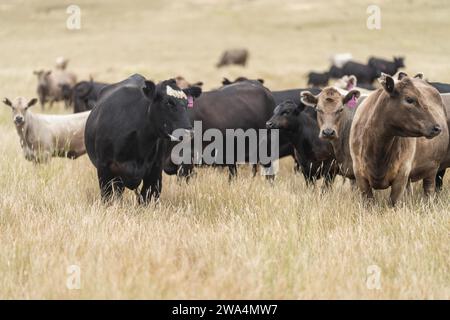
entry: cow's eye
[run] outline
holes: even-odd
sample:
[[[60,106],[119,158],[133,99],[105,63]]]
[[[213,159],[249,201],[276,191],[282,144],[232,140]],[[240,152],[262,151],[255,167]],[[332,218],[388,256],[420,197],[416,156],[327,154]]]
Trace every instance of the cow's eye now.
[[[406,103],[410,104],[414,104],[416,100],[415,99],[410,97],[406,97],[405,99]]]
[[[343,112],[344,109],[342,108],[338,110],[337,109],[336,114],[342,113],[340,112]]]
[[[319,109],[317,109],[317,112],[322,114],[323,112],[323,110]]]
[[[284,111],[280,114],[283,116],[285,116],[289,115],[289,111]]]

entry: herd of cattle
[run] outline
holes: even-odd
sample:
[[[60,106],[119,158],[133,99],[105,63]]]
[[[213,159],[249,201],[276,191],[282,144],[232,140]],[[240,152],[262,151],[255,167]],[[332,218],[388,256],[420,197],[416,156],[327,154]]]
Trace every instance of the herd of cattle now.
[[[393,61],[371,58],[366,66],[342,57],[337,57],[327,75],[326,83],[312,83],[316,87],[274,91],[265,88],[263,79],[253,80],[241,77],[232,82],[225,78],[220,88],[202,93],[201,82],[191,84],[181,77],[155,83],[137,74],[115,84],[98,83],[92,80],[77,82],[75,75],[67,70],[67,60],[59,59],[54,70],[34,72],[38,78],[37,92],[42,109],[47,102],[64,101],[67,107],[73,106],[74,114],[57,115],[37,114],[28,109],[39,101],[20,97],[12,101],[5,97],[4,103],[12,109],[13,119],[25,158],[36,163],[44,163],[54,156],[76,158],[86,153],[97,170],[102,199],[107,200],[121,195],[125,188],[135,190],[141,204],[159,197],[162,187],[162,172],[189,178],[193,172],[193,164],[175,165],[171,160],[170,153],[175,144],[172,133],[177,129],[185,129],[186,137],[192,136],[193,121],[202,121],[202,131],[215,127],[225,135],[225,129],[279,129],[279,157],[293,156],[297,170],[302,173],[308,185],[313,185],[318,179],[324,178],[324,187],[330,187],[337,174],[349,179],[369,198],[373,198],[372,189],[391,189],[390,201],[393,206],[413,182],[422,180],[425,195],[441,189],[445,169],[450,166],[449,128],[450,124],[450,84],[428,82],[421,73],[411,77],[397,69],[404,67],[403,59],[397,57]],[[237,162],[228,164],[230,179],[237,175]],[[338,78],[332,86],[321,87],[327,85],[330,77]],[[374,89],[372,81],[378,78],[380,88]],[[230,61],[231,57],[224,54],[223,60]],[[254,175],[258,167],[254,163]],[[203,142],[205,148],[209,142]]]

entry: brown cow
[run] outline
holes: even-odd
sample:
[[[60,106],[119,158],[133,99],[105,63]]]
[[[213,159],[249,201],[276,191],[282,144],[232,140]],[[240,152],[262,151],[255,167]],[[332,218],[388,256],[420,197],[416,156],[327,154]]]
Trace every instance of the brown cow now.
[[[317,119],[320,131],[319,138],[330,141],[333,147],[334,153],[340,170],[340,174],[354,180],[353,166],[349,148],[349,138],[351,125],[357,105],[363,99],[357,100],[361,93],[357,90],[351,90],[346,95],[342,95],[336,88],[328,87],[322,90],[319,94],[315,96],[311,93],[307,91],[301,92],[301,101],[306,105],[315,107],[317,111]]]
[[[423,188],[426,195],[430,195],[435,187],[435,178],[439,168],[446,155],[449,143],[449,136],[445,110],[442,99],[437,90],[420,78],[412,78],[405,76],[396,83],[392,77],[384,76],[380,81],[382,87],[371,94],[360,105],[355,114],[350,133],[350,151],[353,161],[353,167],[357,185],[363,194],[369,198],[373,198],[372,189],[385,189],[391,186],[390,202],[394,206],[402,195],[409,181],[423,180]]]
[[[246,65],[249,54],[247,49],[232,49],[224,51],[219,62],[217,63],[216,67],[219,68],[223,66],[235,64],[236,65],[240,65],[245,67]]]

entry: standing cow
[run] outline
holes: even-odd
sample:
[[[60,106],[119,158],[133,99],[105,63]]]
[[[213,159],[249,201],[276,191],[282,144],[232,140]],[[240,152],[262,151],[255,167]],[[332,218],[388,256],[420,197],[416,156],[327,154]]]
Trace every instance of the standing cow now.
[[[71,103],[72,90],[76,83],[76,76],[72,73],[62,70],[48,71],[42,70],[32,72],[37,76],[38,81],[37,92],[42,110],[46,102],[50,102],[50,107],[52,107],[53,103],[59,101],[64,101],[67,108]]]
[[[22,97],[17,97],[13,102],[6,98],[2,101],[11,108],[14,122],[25,158],[36,163],[41,163],[49,161],[51,157],[66,157],[74,159],[86,153],[84,142],[84,131],[86,122],[89,112],[76,114],[60,115],[36,114],[27,109],[36,104],[37,100],[36,98],[29,100]]]
[[[148,203],[152,197],[159,198],[162,186],[162,164],[166,141],[171,138],[174,129],[185,128],[187,133],[191,134],[191,125],[186,111],[189,100],[201,94],[201,88],[193,87],[182,90],[178,88],[174,79],[163,81],[157,84],[147,80],[138,73],[123,81],[109,86],[102,90],[101,95],[90,115],[86,124],[85,142],[88,155],[97,170],[102,200],[109,200],[114,195],[120,196],[125,187],[136,191],[143,180],[143,183],[139,198],[140,203]]]
[[[363,194],[369,198],[373,198],[372,189],[385,189],[391,187],[390,200],[391,205],[395,205],[402,195],[409,181],[423,180],[423,188],[426,195],[430,195],[435,188],[435,178],[441,164],[446,156],[449,143],[449,136],[446,116],[442,100],[437,90],[420,78],[410,78],[406,76],[396,83],[391,76],[384,76],[380,82],[383,88],[378,89],[367,97],[358,108],[354,117],[350,133],[350,151],[353,161],[353,167],[357,185]]]

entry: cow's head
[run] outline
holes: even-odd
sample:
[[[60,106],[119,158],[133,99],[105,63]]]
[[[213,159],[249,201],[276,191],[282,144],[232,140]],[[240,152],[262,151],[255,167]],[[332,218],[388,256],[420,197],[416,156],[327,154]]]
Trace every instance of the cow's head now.
[[[8,98],[4,98],[3,103],[11,108],[13,117],[14,124],[18,127],[22,127],[24,126],[26,122],[26,118],[27,110],[37,102],[37,99],[35,98],[28,100],[27,99],[22,97],[18,97],[12,103]]]
[[[405,67],[404,62],[404,57],[394,57],[394,62],[396,67],[399,68],[403,68]]]
[[[156,85],[151,81],[146,81],[143,90],[147,98],[151,101],[151,105],[149,111],[150,116],[161,137],[168,138],[174,138],[172,134],[176,129],[185,129],[190,131],[192,128],[187,112],[187,108],[193,107],[193,100],[201,95],[201,88],[195,86],[181,90],[176,84],[175,79],[171,79],[162,82]]]
[[[394,135],[404,137],[425,137],[430,139],[440,134],[442,129],[430,111],[433,108],[443,108],[442,101],[438,91],[419,77],[415,78],[411,78],[404,74],[397,83],[392,77],[385,75],[379,79],[385,93],[382,97],[379,103],[383,104],[383,111],[385,115],[385,122],[392,130]]]
[[[329,140],[338,139],[340,134],[339,130],[341,122],[343,118],[342,116],[346,107],[355,107],[356,100],[359,98],[360,94],[359,90],[350,90],[344,97],[339,91],[332,87],[326,87],[319,94],[315,96],[311,93],[307,91],[301,92],[301,101],[306,105],[316,108],[317,112],[317,118],[320,130],[319,138]]]
[[[294,132],[298,130],[299,122],[299,116],[300,112],[305,108],[303,106],[299,106],[292,101],[288,100],[281,103],[274,109],[274,113],[272,117],[266,122],[267,129],[279,129]]]
[[[39,70],[37,71],[33,71],[33,74],[37,76],[38,82],[38,86],[47,87],[49,86],[50,82],[50,77],[51,71]]]

